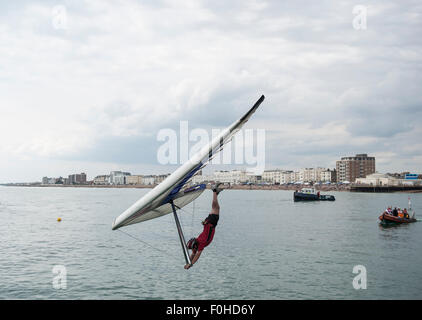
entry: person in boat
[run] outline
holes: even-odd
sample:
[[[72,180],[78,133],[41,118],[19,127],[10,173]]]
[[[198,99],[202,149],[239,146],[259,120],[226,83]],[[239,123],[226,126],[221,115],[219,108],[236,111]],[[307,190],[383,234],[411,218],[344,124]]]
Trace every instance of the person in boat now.
[[[406,208],[403,209],[403,214],[405,219],[409,219],[410,218]]]
[[[212,241],[214,236],[215,231],[219,218],[220,207],[218,201],[218,194],[223,190],[219,186],[223,183],[217,183],[212,189],[213,192],[212,209],[210,213],[206,219],[202,222],[203,226],[203,232],[196,238],[192,238],[188,241],[187,245],[188,249],[192,249],[192,253],[190,257],[191,261],[191,264],[186,264],[184,268],[188,269],[194,265],[198,260],[202,253],[203,249],[209,245]]]
[[[392,212],[392,215],[396,217],[398,216],[398,211],[396,207],[395,207]]]

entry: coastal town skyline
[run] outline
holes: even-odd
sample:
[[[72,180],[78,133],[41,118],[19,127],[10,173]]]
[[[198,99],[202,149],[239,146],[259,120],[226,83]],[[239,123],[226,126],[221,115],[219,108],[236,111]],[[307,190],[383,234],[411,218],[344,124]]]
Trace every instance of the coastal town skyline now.
[[[259,173],[250,172],[246,167],[224,170],[214,170],[212,174],[212,169],[208,168],[205,172],[201,170],[192,180],[193,183],[199,183],[213,181],[219,181],[232,184],[247,183],[269,183],[276,184],[299,183],[353,183],[359,179],[356,178],[365,178],[373,174],[380,174],[376,169],[376,158],[365,154],[357,154],[354,156],[346,156],[336,161],[336,167],[332,168],[317,166],[290,170],[281,168],[266,169]],[[154,173],[150,174],[142,174],[119,170],[114,170],[107,174],[96,175],[89,178],[85,172],[69,174],[68,177],[62,175],[55,177],[44,176],[41,181],[25,182],[20,183],[27,183],[47,185],[61,184],[66,185],[82,185],[86,184],[99,185],[155,185],[163,181],[171,173],[161,174]],[[403,171],[393,173],[389,172],[385,173],[390,177],[403,179],[412,176],[412,179],[418,179],[422,178],[421,174]]]

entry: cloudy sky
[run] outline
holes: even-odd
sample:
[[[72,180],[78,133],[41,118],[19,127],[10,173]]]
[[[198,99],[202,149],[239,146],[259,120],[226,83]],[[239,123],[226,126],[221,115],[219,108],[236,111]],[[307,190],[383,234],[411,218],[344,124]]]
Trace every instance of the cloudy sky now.
[[[422,4],[419,0],[383,1],[223,1],[217,0],[149,1],[1,1],[0,6],[0,182],[40,181],[43,176],[66,176],[71,173],[87,172],[89,178],[117,169],[136,173],[169,172],[173,169],[157,163],[157,132],[163,128],[178,128],[180,120],[188,120],[190,128],[222,128],[240,116],[264,93],[267,99],[246,127],[266,129],[266,164],[268,168],[334,167],[336,160],[343,156],[365,153],[376,156],[378,172],[405,171],[422,172]],[[357,4],[367,7],[366,28],[355,28],[353,23],[359,13],[352,11]]]

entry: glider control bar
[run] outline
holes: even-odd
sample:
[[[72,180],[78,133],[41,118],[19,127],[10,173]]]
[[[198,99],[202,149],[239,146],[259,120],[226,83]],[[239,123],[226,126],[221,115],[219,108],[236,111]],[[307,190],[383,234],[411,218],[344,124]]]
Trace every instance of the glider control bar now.
[[[176,207],[173,202],[174,201],[169,202],[171,203],[173,211],[173,213],[177,228],[180,240],[185,258],[186,264],[191,264],[191,262],[188,249],[186,244],[181,226],[176,212]]]

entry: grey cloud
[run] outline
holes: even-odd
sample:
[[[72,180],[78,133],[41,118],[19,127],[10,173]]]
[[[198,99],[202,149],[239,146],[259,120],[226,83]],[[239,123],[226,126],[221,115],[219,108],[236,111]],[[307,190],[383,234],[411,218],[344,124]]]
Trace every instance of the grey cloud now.
[[[43,76],[41,69],[32,69],[34,60],[52,68],[63,68],[63,87],[68,86],[72,94],[78,87],[83,94],[88,86],[94,98],[88,102],[81,98],[74,101],[81,110],[78,123],[93,130],[92,144],[69,157],[80,160],[143,163],[154,163],[158,144],[155,137],[159,129],[167,127],[178,130],[179,120],[188,120],[190,128],[224,127],[239,117],[263,93],[267,99],[252,120],[267,125],[267,161],[272,166],[323,165],[345,155],[363,152],[393,152],[414,160],[408,160],[422,170],[415,157],[421,155],[417,148],[407,150],[403,145],[418,145],[420,138],[416,135],[422,116],[422,40],[420,36],[422,7],[419,1],[368,1],[368,30],[356,31],[352,26],[354,1],[328,1],[268,1],[266,5],[259,1],[206,1],[193,3],[199,7],[169,6],[167,2],[122,2],[122,6],[114,8],[124,13],[133,12],[133,16],[115,16],[112,4],[103,2],[63,2],[70,14],[81,24],[61,33],[51,29],[49,21],[36,21],[34,29],[20,29],[19,15],[28,5],[45,3],[31,1],[1,3],[0,15],[14,38],[25,37],[25,32],[43,36],[42,41],[56,40],[64,46],[48,61],[48,51],[26,53],[31,59],[0,59],[8,75],[19,74],[17,65],[25,65],[29,72],[35,73],[47,86],[51,78],[51,70]],[[344,125],[344,141],[337,141],[323,130],[330,125]],[[313,130],[300,135],[300,140],[295,144],[295,134],[305,125]],[[278,135],[286,125],[290,128],[285,141]],[[145,20],[137,20],[137,13],[145,14]],[[21,83],[6,77],[4,83]],[[391,167],[397,167],[399,162],[391,158]],[[93,100],[97,108],[90,111]],[[49,1],[48,6],[57,4]]]

